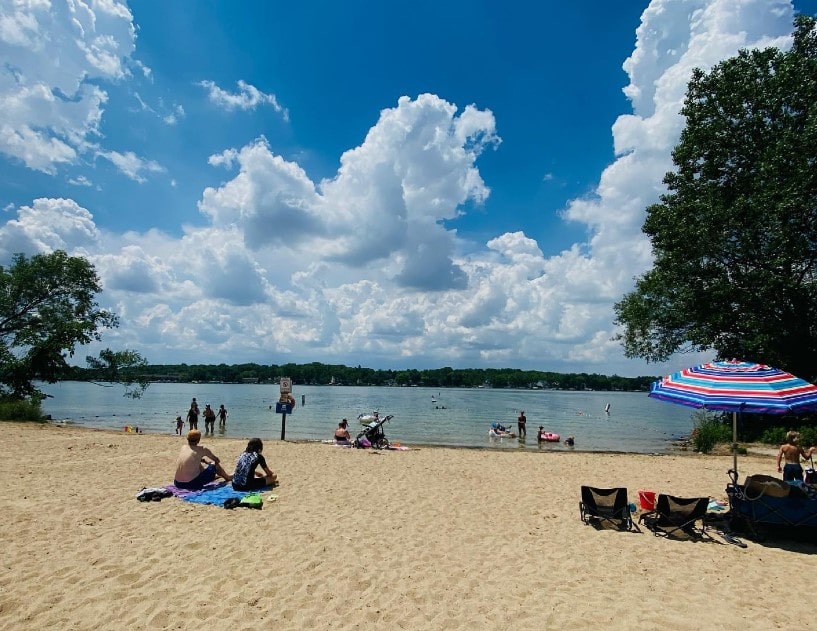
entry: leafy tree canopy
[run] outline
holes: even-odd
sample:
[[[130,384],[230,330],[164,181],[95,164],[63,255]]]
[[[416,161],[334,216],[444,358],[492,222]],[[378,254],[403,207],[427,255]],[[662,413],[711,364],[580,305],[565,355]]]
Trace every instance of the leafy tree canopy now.
[[[0,399],[15,400],[30,398],[40,400],[44,394],[33,385],[38,380],[52,383],[60,379],[68,368],[66,360],[74,354],[76,346],[100,339],[100,329],[118,326],[118,320],[115,315],[98,307],[94,296],[102,290],[95,269],[88,261],[80,257],[69,257],[64,251],[56,251],[50,254],[39,254],[28,259],[22,254],[15,254],[9,267],[0,266]],[[121,364],[138,360],[138,352],[126,351],[124,355],[111,354],[108,359]]]
[[[817,376],[817,286],[815,279],[817,252],[817,34],[814,17],[797,16],[792,48],[785,53],[777,48],[743,51],[709,71],[694,70],[682,111],[687,123],[672,156],[676,169],[663,178],[668,190],[659,203],[648,207],[643,231],[651,238],[655,267],[636,280],[636,288],[615,305],[617,323],[625,327],[620,337],[627,356],[662,362],[675,352],[714,350],[720,359],[736,358],[767,363],[812,380]]]
[[[96,382],[103,382],[108,385],[116,383],[122,384],[125,389],[125,396],[139,399],[149,385],[149,379],[143,374],[148,362],[137,352],[132,350],[119,351],[115,352],[109,349],[101,351],[98,358],[87,356],[86,360],[88,368],[89,378]]]
[[[609,376],[593,373],[566,374],[533,370],[507,368],[493,369],[456,369],[452,368],[392,370],[317,363],[306,364],[262,365],[257,364],[209,365],[144,365],[136,370],[146,382],[255,383],[273,383],[283,376],[290,377],[296,385],[387,386],[418,386],[448,388],[467,388],[485,386],[499,388],[631,391],[647,391],[657,376],[624,377],[616,375]],[[100,378],[98,373],[91,369],[72,367],[63,378],[81,381],[94,381]]]

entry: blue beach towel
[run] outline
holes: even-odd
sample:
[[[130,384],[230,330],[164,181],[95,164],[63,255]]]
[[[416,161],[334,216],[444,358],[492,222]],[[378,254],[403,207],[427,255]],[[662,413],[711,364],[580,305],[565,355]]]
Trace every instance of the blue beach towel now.
[[[231,484],[222,481],[218,483],[210,483],[206,485],[200,490],[179,489],[173,485],[169,485],[164,488],[172,492],[175,497],[184,501],[200,504],[208,504],[220,506],[224,506],[225,502],[232,498],[240,500],[251,494],[257,494],[270,489],[273,487],[264,487],[260,489],[252,491],[237,491],[233,489]]]
[[[172,493],[175,498],[183,499],[207,491],[223,487],[226,484],[223,480],[218,482],[212,482],[207,484],[201,489],[186,489],[177,487],[171,484],[163,487]]]
[[[219,506],[223,506],[226,500],[232,498],[241,499],[250,494],[248,491],[235,491],[230,484],[226,484],[216,488],[202,490],[197,493],[182,497],[184,501],[201,504],[210,504]]]

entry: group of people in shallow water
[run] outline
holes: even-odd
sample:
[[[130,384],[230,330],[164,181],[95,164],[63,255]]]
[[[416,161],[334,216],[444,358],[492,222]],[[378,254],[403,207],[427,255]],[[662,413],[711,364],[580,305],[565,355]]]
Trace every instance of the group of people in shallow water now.
[[[233,474],[229,474],[223,467],[219,458],[208,448],[200,444],[202,435],[199,430],[193,429],[187,432],[186,443],[182,447],[177,458],[174,479],[174,486],[184,489],[197,490],[219,477],[232,484],[233,489],[240,491],[249,491],[275,485],[278,481],[277,475],[270,469],[262,453],[264,444],[259,437],[250,439],[245,450],[238,456]]]
[[[218,411],[214,411],[209,403],[206,403],[203,413],[201,412],[196,398],[194,396],[187,414],[186,419],[190,430],[198,430],[198,425],[199,415],[203,414],[205,429],[205,435],[214,435],[216,417],[219,421],[219,429],[223,431],[226,427],[226,421],[228,413],[223,403],[220,405]],[[185,422],[180,415],[175,418],[176,428],[176,434],[182,435]]]
[[[496,437],[500,438],[505,437],[513,437],[526,438],[526,427],[527,419],[525,415],[525,411],[521,410],[517,420],[517,424],[518,434],[513,433],[508,427],[496,422],[492,423],[489,432],[489,437]],[[543,425],[539,425],[537,433],[537,443],[552,442],[558,442],[560,439],[559,435],[545,430]],[[566,446],[575,446],[575,436],[569,436],[563,440]]]

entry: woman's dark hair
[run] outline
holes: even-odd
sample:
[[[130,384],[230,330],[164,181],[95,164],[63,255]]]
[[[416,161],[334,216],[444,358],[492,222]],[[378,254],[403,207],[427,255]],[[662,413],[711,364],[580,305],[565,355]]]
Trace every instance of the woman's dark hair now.
[[[253,438],[248,441],[247,446],[245,450],[247,452],[252,452],[257,453],[263,450],[263,444],[260,438]]]

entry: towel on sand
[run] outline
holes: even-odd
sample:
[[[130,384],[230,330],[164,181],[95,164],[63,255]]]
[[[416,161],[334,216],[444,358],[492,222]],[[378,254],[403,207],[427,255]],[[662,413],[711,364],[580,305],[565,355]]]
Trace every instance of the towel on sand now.
[[[223,506],[228,499],[234,498],[240,500],[252,493],[257,493],[262,490],[266,490],[271,487],[267,487],[254,491],[237,491],[233,489],[231,484],[222,481],[218,483],[213,483],[207,484],[202,490],[195,490],[179,489],[172,485],[165,487],[180,499],[189,502],[201,504],[210,504],[219,506]]]
[[[218,482],[210,482],[201,489],[183,489],[171,484],[164,487],[166,489],[171,492],[174,496],[180,499],[184,499],[191,496],[196,495],[205,491],[211,490],[223,487],[226,484],[223,480]]]

